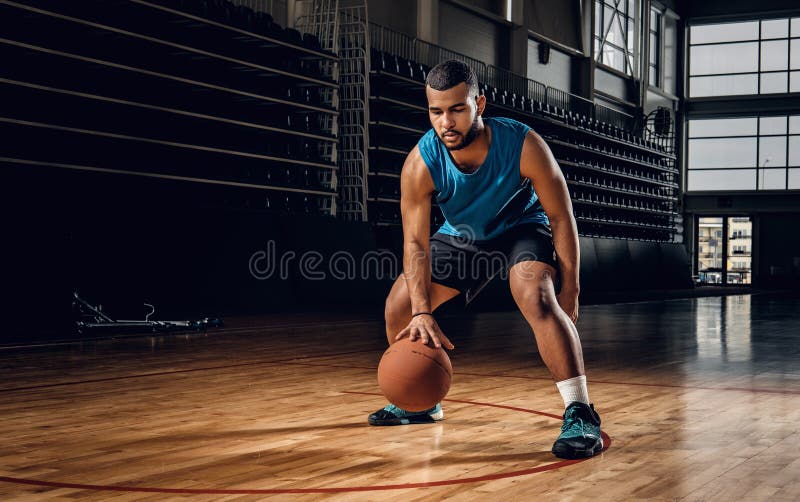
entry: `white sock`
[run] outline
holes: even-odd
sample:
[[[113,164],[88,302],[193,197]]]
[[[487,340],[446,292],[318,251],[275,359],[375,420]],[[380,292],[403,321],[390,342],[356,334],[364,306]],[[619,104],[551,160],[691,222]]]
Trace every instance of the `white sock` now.
[[[561,381],[556,383],[559,391],[564,402],[565,408],[571,403],[577,401],[588,405],[590,402],[588,397],[588,393],[586,377],[584,374],[580,376]]]

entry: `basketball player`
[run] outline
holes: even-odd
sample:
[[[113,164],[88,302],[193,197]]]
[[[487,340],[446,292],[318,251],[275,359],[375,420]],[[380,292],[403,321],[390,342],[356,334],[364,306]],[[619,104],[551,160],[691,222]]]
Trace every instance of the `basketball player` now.
[[[541,357],[552,374],[565,405],[563,425],[551,451],[560,458],[580,458],[592,456],[601,450],[600,418],[589,401],[581,346],[575,323],[578,317],[579,274],[579,242],[566,182],[545,141],[525,124],[507,118],[482,118],[487,99],[478,94],[478,82],[470,66],[455,60],[439,64],[429,72],[425,84],[431,128],[408,155],[401,173],[401,209],[404,240],[403,271],[394,284],[385,303],[386,334],[390,344],[405,337],[452,350],[454,346],[438,326],[433,313],[438,306],[464,292],[469,302],[495,273],[476,277],[472,275],[474,259],[503,256],[513,299],[533,330]],[[444,419],[441,404],[422,412],[408,412],[390,404],[367,417],[370,425],[397,425],[429,423]],[[432,195],[436,199],[447,221],[430,237],[430,216]],[[554,281],[560,273],[560,292],[556,295]]]

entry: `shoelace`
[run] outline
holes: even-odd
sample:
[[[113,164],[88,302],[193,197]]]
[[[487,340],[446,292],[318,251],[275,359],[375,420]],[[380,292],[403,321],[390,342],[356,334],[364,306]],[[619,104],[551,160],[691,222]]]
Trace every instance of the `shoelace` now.
[[[427,412],[432,410],[425,410],[425,412],[408,412],[390,403],[384,410],[389,412],[395,415],[396,417],[401,418],[406,417],[410,415],[415,415]]]
[[[577,425],[579,425],[581,435],[585,438],[586,436],[585,434],[584,423],[582,419],[578,417],[568,417],[565,421],[561,428],[562,432],[572,429]]]
[[[396,416],[399,415],[404,414],[404,410],[401,409],[390,403],[387,407],[386,411],[388,411],[396,415]]]

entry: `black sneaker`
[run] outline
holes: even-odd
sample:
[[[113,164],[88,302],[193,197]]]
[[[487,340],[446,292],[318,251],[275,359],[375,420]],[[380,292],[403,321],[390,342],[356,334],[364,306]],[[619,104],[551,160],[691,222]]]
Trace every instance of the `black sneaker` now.
[[[561,433],[553,445],[552,452],[556,457],[567,459],[575,459],[591,457],[601,451],[603,447],[600,428],[601,421],[593,406],[578,402],[572,402],[565,410],[563,418],[564,422],[561,428]]]
[[[368,423],[371,425],[380,426],[401,425],[431,423],[442,420],[444,417],[441,403],[430,409],[418,412],[413,412],[407,411],[390,404],[368,416]]]

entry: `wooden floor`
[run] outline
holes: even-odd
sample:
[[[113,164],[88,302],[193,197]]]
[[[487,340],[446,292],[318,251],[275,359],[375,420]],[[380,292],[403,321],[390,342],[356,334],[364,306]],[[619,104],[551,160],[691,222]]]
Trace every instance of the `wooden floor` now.
[[[385,344],[381,320],[340,315],[228,319],[226,329],[200,334],[124,338],[34,347],[0,349],[0,500],[9,500],[499,500],[800,500],[800,299],[784,296],[750,295],[583,307],[578,325],[583,342],[591,397],[601,415],[608,448],[599,456],[585,461],[560,461],[548,452],[559,430],[563,402],[538,356],[527,326],[518,313],[486,313],[444,318],[440,322],[453,342],[454,384],[444,405],[446,421],[432,425],[380,428],[367,426],[366,415],[385,404],[376,385],[376,367]]]

